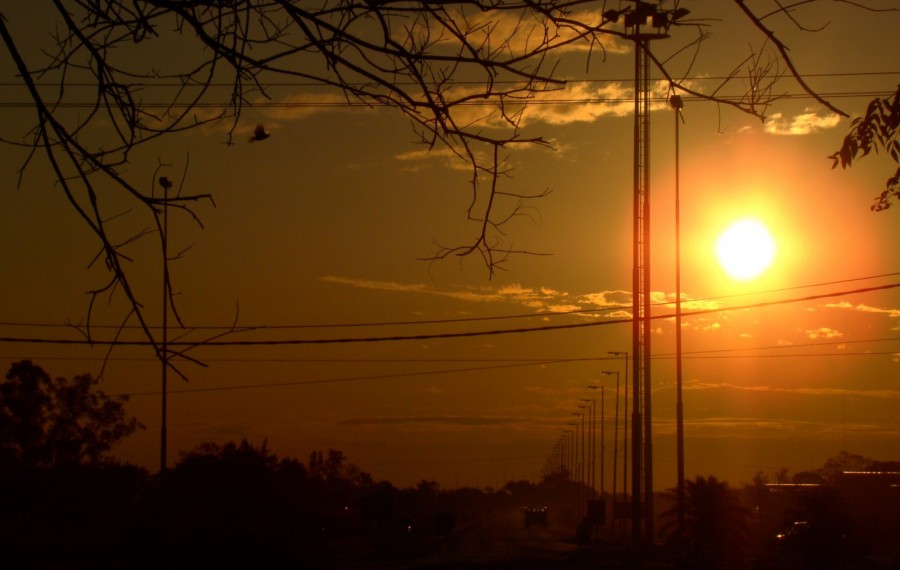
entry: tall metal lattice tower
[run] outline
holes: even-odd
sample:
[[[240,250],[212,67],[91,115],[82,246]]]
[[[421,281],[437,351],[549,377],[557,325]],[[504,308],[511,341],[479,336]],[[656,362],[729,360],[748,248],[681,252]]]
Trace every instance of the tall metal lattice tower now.
[[[652,516],[648,517],[647,512],[652,513],[652,461],[650,413],[651,343],[650,318],[650,226],[649,131],[650,123],[648,57],[646,47],[646,39],[641,38],[640,23],[634,25],[635,55],[635,107],[633,140],[634,146],[633,180],[634,184],[633,229],[633,367],[632,458],[632,527],[634,542],[640,541],[642,519],[647,523],[646,532],[652,536]]]
[[[633,224],[633,353],[632,464],[632,537],[634,543],[653,540],[653,479],[651,405],[651,337],[650,188],[650,114],[649,41],[668,37],[668,28],[687,10],[662,11],[657,5],[639,0],[633,0],[634,6],[622,11],[606,13],[614,21],[623,15],[626,35],[635,42],[635,92],[633,181],[634,185]]]

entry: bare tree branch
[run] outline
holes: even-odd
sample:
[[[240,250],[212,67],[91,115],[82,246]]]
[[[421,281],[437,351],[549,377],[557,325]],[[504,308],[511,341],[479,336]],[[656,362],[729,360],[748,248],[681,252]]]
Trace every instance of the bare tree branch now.
[[[135,150],[151,142],[206,125],[222,124],[226,131],[224,143],[232,145],[244,113],[257,97],[272,99],[272,84],[286,79],[334,89],[349,103],[391,107],[410,120],[421,141],[430,148],[445,147],[470,164],[472,196],[466,215],[476,229],[467,243],[440,247],[431,260],[478,254],[491,276],[515,255],[539,253],[510,246],[510,223],[529,212],[527,204],[546,195],[507,190],[509,174],[502,153],[519,144],[550,147],[542,136],[522,133],[528,104],[566,86],[561,60],[582,57],[588,67],[597,51],[605,61],[611,42],[632,42],[605,2],[541,0],[460,0],[445,2],[394,0],[339,0],[315,3],[292,0],[104,0],[52,0],[47,26],[57,25],[49,52],[26,55],[0,12],[0,37],[34,108],[33,128],[24,136],[0,132],[0,142],[29,148],[18,177],[44,155],[63,194],[94,235],[111,279],[90,294],[86,332],[89,339],[92,311],[99,297],[121,293],[131,308],[128,314],[152,342],[153,333],[125,266],[128,246],[152,232],[141,229],[120,240],[110,236],[110,211],[96,188],[115,188],[131,203],[125,209],[147,219],[137,227],[155,227],[160,240],[165,239],[160,217],[164,212],[184,214],[201,228],[200,204],[213,203],[210,193],[190,193],[184,175],[175,194],[156,192],[159,168],[150,185],[136,183],[126,169]],[[818,0],[777,1],[775,10],[763,14],[743,0],[733,0],[765,42],[735,65],[727,80],[711,86],[686,81],[714,21],[702,17],[673,20],[665,29],[693,27],[698,31],[667,58],[649,57],[671,88],[763,118],[778,96],[775,82],[791,76],[804,91],[834,113],[847,115],[815,93],[789,55],[789,48],[764,21],[784,15],[800,30],[808,30],[796,13],[802,7],[813,7]],[[160,44],[179,40],[183,57],[154,66]],[[750,78],[740,97],[720,95],[745,71]],[[659,0],[658,7],[672,6],[672,13],[686,13],[677,0]],[[71,92],[87,84],[93,89],[88,103]],[[878,10],[862,1],[841,0],[849,6]],[[216,90],[224,85],[229,89],[225,102]],[[675,63],[681,53],[687,53],[687,65]],[[183,252],[161,261],[166,267]],[[473,117],[475,103],[486,111]],[[150,89],[160,101],[145,99]]]

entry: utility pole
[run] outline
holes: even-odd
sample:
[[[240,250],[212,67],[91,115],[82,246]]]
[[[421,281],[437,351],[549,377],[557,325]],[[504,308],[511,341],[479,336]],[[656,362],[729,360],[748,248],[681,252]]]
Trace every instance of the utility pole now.
[[[681,293],[680,228],[680,123],[683,102],[680,96],[672,95],[669,102],[675,111],[675,237],[676,315],[675,325],[676,329],[676,415],[677,481],[677,503],[678,525],[679,531],[683,531],[685,522],[685,492],[684,469],[684,427],[682,389],[682,316]]]

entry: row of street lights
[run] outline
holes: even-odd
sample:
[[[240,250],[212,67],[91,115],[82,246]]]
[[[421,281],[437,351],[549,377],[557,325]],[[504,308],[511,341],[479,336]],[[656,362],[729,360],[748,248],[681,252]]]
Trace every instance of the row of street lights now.
[[[599,421],[596,397],[579,398],[577,408],[581,411],[571,412],[579,421],[565,423],[572,429],[564,429],[551,451],[545,463],[544,476],[562,475],[563,479],[577,484],[572,489],[569,499],[569,507],[573,515],[579,519],[587,517],[595,524],[605,524],[607,517],[605,479],[606,475],[605,398],[605,385],[591,384],[586,389],[600,391]],[[615,521],[616,511],[615,505],[618,501],[619,443],[620,424],[619,399],[623,389],[620,383],[620,371],[601,371],[600,376],[616,376],[613,443],[612,496],[613,509],[612,514]],[[627,413],[623,413],[622,448],[624,456],[622,464],[622,479],[627,481],[627,444],[628,440]],[[627,410],[628,372],[628,352],[609,352],[611,356],[623,356],[625,360],[625,376],[624,389],[625,399],[624,410]],[[600,429],[599,439],[600,483],[599,495],[597,491],[597,427],[599,423]],[[627,483],[623,482],[621,495],[623,499],[627,496]]]

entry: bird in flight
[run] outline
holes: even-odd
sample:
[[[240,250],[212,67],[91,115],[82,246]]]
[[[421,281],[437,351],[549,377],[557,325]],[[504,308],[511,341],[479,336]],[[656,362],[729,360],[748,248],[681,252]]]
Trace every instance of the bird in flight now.
[[[258,124],[253,132],[252,136],[250,137],[249,142],[260,141],[267,139],[271,134],[266,130],[262,124]]]

